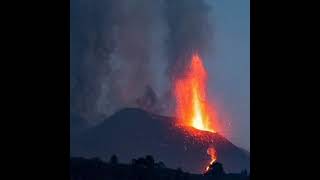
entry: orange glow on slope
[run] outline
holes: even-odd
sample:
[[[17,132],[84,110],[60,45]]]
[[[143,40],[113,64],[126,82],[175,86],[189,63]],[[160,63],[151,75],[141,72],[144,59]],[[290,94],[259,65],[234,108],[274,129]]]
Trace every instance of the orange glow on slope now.
[[[217,159],[217,154],[215,149],[211,147],[212,148],[208,148],[207,150],[207,154],[209,154],[211,158],[211,161],[209,165],[207,166],[205,171],[208,171],[210,167],[210,165],[212,165]]]
[[[176,114],[179,120],[182,125],[191,126],[197,129],[212,132],[216,132],[216,127],[212,126],[215,121],[216,123],[216,119],[209,103],[206,98],[207,78],[207,73],[205,68],[199,55],[195,53],[192,56],[191,62],[183,78],[175,80],[175,87],[174,91],[177,105],[176,110]]]

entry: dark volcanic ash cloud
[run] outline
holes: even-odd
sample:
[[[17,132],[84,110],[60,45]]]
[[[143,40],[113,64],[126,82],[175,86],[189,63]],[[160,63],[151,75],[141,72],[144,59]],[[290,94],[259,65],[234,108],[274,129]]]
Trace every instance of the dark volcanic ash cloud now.
[[[169,55],[168,62],[168,70],[171,77],[179,76],[185,70],[190,58],[191,53],[196,52],[202,54],[208,51],[209,45],[209,38],[210,40],[213,32],[211,24],[209,24],[208,15],[210,8],[204,1],[190,0],[179,1],[175,1],[167,0],[167,4],[165,10],[165,14],[167,22],[169,27],[169,31],[167,39],[167,44],[166,48]]]
[[[168,114],[172,109],[173,101],[170,90],[171,82],[183,72],[189,59],[188,57],[193,50],[204,54],[208,49],[208,41],[212,33],[212,29],[207,20],[209,8],[203,0],[139,0],[135,1],[127,0],[71,0],[71,42],[70,46],[71,52],[71,70],[70,79],[71,101],[70,106],[71,112],[93,123],[107,116],[122,107],[139,107],[162,114]]]

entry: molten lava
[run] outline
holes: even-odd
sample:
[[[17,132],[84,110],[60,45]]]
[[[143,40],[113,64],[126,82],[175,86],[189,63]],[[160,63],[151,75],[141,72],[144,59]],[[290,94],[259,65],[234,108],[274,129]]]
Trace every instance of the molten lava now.
[[[215,149],[211,147],[212,148],[208,148],[207,150],[207,154],[209,154],[211,158],[210,164],[206,167],[205,171],[207,172],[210,168],[211,164],[212,166],[213,164],[217,159],[217,154]]]
[[[175,81],[175,87],[174,91],[176,99],[176,113],[181,125],[191,126],[197,129],[202,130],[213,132],[216,132],[216,129],[212,126],[216,119],[212,110],[212,108],[207,100],[207,88],[207,73],[200,56],[196,53],[192,55],[191,62],[182,78]]]

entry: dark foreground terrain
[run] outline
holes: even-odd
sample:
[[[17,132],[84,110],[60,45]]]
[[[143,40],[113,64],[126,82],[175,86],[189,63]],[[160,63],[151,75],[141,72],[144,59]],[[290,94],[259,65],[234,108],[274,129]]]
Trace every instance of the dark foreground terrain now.
[[[116,153],[123,163],[130,163],[131,159],[144,156],[147,154],[152,154],[156,160],[160,160],[166,162],[167,167],[174,169],[180,167],[191,173],[201,173],[207,164],[211,161],[211,157],[207,153],[207,149],[212,146],[217,150],[218,156],[218,161],[222,163],[226,172],[231,173],[240,173],[241,170],[246,169],[250,172],[250,158],[249,153],[236,146],[218,133],[214,133],[198,130],[191,127],[180,128],[175,125],[176,120],[172,117],[167,117],[153,114],[141,109],[131,108],[126,108],[117,112],[96,126],[83,130],[78,133],[72,133],[70,140],[71,156],[76,157],[82,157],[91,158],[95,157],[104,158]]]
[[[116,156],[112,156],[109,162],[105,162],[97,158],[90,159],[80,158],[70,158],[70,176],[71,180],[211,180],[249,180],[250,178],[245,170],[239,174],[227,174],[224,172],[222,164],[218,163],[212,166],[208,172],[204,174],[192,174],[184,171],[180,169],[171,169],[167,168],[163,162],[155,162],[152,156],[146,156],[146,158],[133,159],[131,164],[124,164],[118,163],[118,160]]]

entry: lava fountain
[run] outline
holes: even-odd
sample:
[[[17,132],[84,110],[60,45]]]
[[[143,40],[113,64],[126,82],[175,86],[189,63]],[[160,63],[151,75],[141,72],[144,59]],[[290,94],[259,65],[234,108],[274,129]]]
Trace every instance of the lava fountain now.
[[[176,80],[174,86],[174,94],[176,98],[176,115],[178,118],[178,124],[181,124],[185,126],[190,126],[200,130],[213,132],[217,132],[214,122],[216,122],[215,114],[211,106],[207,100],[207,72],[202,62],[202,60],[198,53],[194,53],[191,58],[190,64],[187,68],[185,73],[182,78]]]

